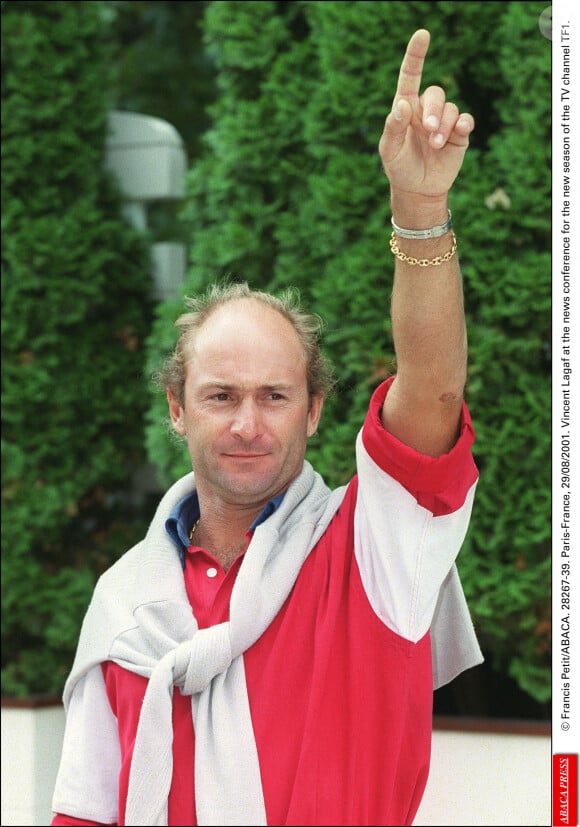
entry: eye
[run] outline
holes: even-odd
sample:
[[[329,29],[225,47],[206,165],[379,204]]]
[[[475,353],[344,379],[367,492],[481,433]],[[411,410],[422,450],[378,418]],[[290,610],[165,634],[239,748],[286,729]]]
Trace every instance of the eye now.
[[[230,397],[229,393],[225,392],[220,392],[213,395],[212,399],[219,402],[222,401],[227,401],[231,398]]]

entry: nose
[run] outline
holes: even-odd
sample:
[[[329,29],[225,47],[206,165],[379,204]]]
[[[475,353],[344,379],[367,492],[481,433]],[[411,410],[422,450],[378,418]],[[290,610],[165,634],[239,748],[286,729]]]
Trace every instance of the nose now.
[[[260,422],[260,413],[257,405],[253,399],[243,399],[236,408],[230,428],[232,434],[244,439],[252,439],[259,435],[261,427]]]

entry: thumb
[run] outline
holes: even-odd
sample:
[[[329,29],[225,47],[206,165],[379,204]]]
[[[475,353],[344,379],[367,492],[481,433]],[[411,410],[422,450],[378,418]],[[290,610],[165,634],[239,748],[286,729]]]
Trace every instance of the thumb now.
[[[392,109],[385,121],[384,129],[379,144],[379,150],[382,160],[387,163],[393,159],[398,154],[404,143],[407,130],[412,118],[412,108],[407,100],[399,98],[394,101]]]

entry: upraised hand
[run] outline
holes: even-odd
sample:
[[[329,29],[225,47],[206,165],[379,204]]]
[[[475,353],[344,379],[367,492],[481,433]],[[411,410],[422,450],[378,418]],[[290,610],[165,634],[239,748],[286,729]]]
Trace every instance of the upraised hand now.
[[[460,170],[469,142],[469,137],[474,128],[474,118],[468,113],[460,113],[456,104],[446,101],[445,91],[439,86],[431,86],[419,95],[423,68],[431,37],[427,30],[419,29],[412,35],[402,62],[392,109],[386,119],[384,129],[379,142],[379,152],[385,172],[391,184],[391,191],[437,198],[446,196]]]

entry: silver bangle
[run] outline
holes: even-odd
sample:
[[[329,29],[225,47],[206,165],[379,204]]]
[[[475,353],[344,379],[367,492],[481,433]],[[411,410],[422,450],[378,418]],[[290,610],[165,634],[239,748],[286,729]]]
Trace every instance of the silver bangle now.
[[[448,210],[448,217],[445,223],[428,229],[408,229],[402,228],[396,225],[392,217],[391,222],[394,233],[398,236],[402,238],[420,240],[439,238],[449,232],[453,226],[451,210]]]

